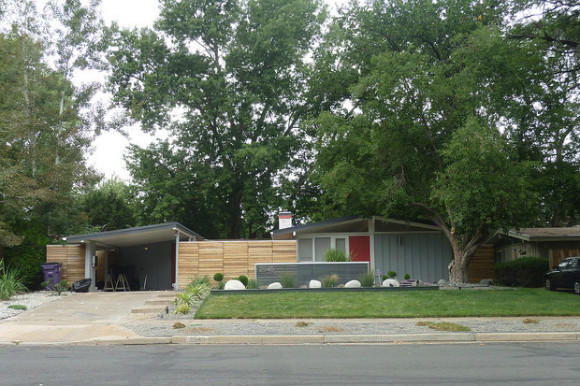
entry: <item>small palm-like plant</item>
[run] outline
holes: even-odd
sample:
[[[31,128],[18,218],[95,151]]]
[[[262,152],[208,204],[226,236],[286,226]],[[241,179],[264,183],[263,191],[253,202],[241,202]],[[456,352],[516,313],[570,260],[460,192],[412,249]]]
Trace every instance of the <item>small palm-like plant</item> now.
[[[23,283],[26,278],[19,269],[11,268],[9,269],[5,267],[3,260],[0,260],[0,300],[9,300],[12,296],[18,292],[22,292],[27,290],[26,286]]]

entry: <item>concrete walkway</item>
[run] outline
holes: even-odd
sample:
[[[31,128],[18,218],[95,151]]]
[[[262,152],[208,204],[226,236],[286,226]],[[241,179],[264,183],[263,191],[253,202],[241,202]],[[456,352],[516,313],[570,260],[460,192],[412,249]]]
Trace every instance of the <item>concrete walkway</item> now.
[[[74,294],[0,322],[0,344],[76,344],[80,345],[115,344],[301,344],[354,343],[371,344],[524,341],[580,341],[580,317],[484,318],[359,319],[241,320],[199,320],[165,314],[165,318],[159,318],[159,314],[164,314],[165,307],[173,298],[173,292],[147,292]],[[442,321],[455,323],[470,328],[470,332],[456,332],[436,331],[417,322],[438,322]],[[176,322],[182,323],[184,328],[173,328]]]

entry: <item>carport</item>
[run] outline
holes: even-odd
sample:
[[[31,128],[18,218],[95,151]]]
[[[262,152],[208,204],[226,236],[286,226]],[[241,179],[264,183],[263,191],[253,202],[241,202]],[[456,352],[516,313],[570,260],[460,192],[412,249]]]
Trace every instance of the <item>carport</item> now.
[[[171,289],[176,280],[180,241],[190,241],[203,240],[203,237],[176,222],[160,224],[67,237],[63,239],[68,243],[85,245],[85,277],[93,279],[90,290],[96,290],[97,272],[97,267],[102,270],[105,275],[112,272],[113,274],[122,273],[126,275],[132,288],[159,290]],[[103,260],[99,265],[97,251]]]

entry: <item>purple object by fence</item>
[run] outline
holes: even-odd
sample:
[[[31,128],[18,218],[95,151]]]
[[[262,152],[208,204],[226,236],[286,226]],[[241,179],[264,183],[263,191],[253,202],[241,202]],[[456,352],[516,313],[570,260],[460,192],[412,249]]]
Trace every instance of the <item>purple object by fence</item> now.
[[[49,282],[49,284],[44,288],[48,291],[53,289],[53,286],[59,284],[61,280],[62,270],[61,271],[62,263],[46,263],[42,265],[44,276],[44,281]]]

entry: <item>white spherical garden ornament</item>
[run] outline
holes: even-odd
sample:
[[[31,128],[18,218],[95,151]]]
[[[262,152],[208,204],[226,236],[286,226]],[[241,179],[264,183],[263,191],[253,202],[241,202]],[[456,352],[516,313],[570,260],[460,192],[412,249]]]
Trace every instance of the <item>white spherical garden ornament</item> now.
[[[224,290],[245,290],[245,288],[244,284],[240,281],[236,279],[232,279],[227,281],[224,287]]]
[[[390,278],[385,280],[382,283],[382,287],[400,287],[400,282],[395,279]]]

